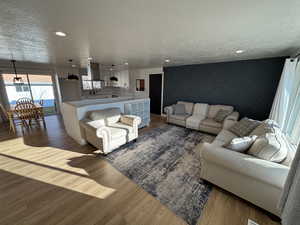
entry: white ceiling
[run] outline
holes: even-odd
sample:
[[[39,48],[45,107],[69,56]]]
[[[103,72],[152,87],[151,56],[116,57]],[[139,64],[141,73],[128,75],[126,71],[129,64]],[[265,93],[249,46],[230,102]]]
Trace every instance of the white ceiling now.
[[[144,67],[161,66],[165,58],[169,58],[172,62],[168,65],[176,65],[234,60],[289,55],[300,48],[300,0],[152,0],[10,0],[0,0],[0,59],[9,59],[14,58],[20,61],[26,61],[59,65],[66,64],[68,59],[72,58],[79,64],[84,65],[87,61],[87,57],[92,56],[94,60],[106,64],[129,62],[131,67]],[[54,32],[59,30],[69,34],[64,38],[55,36]],[[235,54],[236,49],[246,50],[243,54]]]

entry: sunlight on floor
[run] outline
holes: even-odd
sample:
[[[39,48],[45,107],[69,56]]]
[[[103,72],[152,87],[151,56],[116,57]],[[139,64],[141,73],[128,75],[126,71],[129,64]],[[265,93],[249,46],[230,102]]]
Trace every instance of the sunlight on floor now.
[[[90,159],[92,166],[98,166],[97,162],[100,160],[91,155],[90,156],[83,154],[55,148],[51,147],[33,147],[24,145],[22,138],[5,141],[0,142],[0,161],[1,159],[0,169],[4,171],[32,179],[42,182],[60,187],[88,195],[102,199],[104,199],[108,197],[117,190],[103,185],[97,182],[97,176],[92,174],[93,170],[89,168],[80,168],[81,164],[81,161],[85,161],[85,166]]]

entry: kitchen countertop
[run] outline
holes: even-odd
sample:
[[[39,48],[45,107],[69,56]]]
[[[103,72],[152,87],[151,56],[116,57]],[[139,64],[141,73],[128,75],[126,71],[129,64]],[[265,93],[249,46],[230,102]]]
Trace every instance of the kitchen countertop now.
[[[87,99],[75,101],[62,102],[65,104],[68,104],[73,106],[76,107],[81,107],[90,105],[101,104],[106,104],[118,102],[128,101],[144,99],[147,99],[147,97],[129,97],[124,96],[124,97],[107,98],[91,99]]]

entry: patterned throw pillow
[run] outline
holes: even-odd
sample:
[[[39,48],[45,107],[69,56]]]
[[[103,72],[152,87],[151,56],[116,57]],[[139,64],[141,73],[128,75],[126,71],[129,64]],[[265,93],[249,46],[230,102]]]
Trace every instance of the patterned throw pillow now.
[[[259,121],[254,120],[244,117],[246,118],[244,118],[232,126],[229,130],[231,132],[240,137],[243,137],[249,135],[255,128],[261,124],[261,122]]]
[[[176,104],[171,107],[173,107],[173,111],[175,115],[182,115],[186,114],[185,105],[183,104]]]
[[[231,114],[231,112],[227,110],[221,109],[217,112],[217,113],[215,117],[214,118],[215,121],[221,123],[222,123],[227,116]]]
[[[288,148],[286,140],[283,134],[276,132],[274,133],[268,133],[262,136],[258,137],[247,153],[258,158],[270,161],[279,163],[283,161],[287,156],[288,152],[287,151]]]
[[[285,136],[282,132],[278,125],[278,124],[271,120],[267,120],[262,123],[265,125],[264,129],[260,128],[262,131],[263,129],[265,133],[259,131],[259,132],[256,133],[262,133],[255,141],[248,152],[248,154],[252,155],[258,158],[259,158],[273,162],[281,162],[287,157],[289,148],[289,143]]]
[[[224,145],[224,147],[237,152],[244,152],[248,150],[254,142],[256,140],[257,136],[253,135],[254,136],[249,136],[237,138],[232,139],[230,143]]]

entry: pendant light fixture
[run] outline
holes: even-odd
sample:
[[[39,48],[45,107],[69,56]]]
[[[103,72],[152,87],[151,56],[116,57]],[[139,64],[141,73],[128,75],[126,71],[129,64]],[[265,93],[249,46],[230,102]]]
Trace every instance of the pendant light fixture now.
[[[20,86],[24,85],[24,81],[23,81],[22,77],[18,77],[15,63],[16,63],[16,60],[11,60],[13,67],[15,75],[15,78],[14,76],[13,81],[14,85],[19,86]]]
[[[113,76],[110,77],[110,81],[114,82],[118,82],[118,78],[114,75],[114,69],[115,65],[113,64],[111,67],[110,72],[111,70],[111,75]]]
[[[68,73],[68,80],[79,80],[79,79],[78,75],[76,75],[73,73],[69,74],[71,73]],[[71,59],[69,59],[69,63],[71,66],[71,70],[73,70],[76,66],[77,65],[73,64],[73,60]]]

